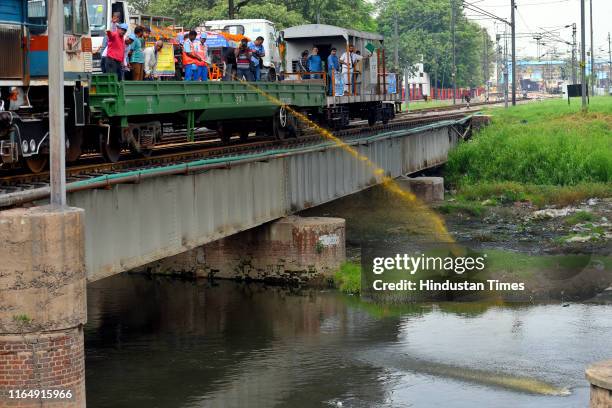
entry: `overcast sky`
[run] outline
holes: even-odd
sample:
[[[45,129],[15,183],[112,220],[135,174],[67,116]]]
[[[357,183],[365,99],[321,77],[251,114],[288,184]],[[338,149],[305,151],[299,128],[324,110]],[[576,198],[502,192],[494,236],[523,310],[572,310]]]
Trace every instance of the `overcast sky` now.
[[[572,28],[561,28],[572,23],[577,23],[577,41],[580,42],[580,0],[516,0],[517,10],[516,16],[517,28],[517,33],[532,33],[547,30],[556,30],[555,33],[566,41],[571,42],[572,38]],[[612,30],[612,0],[593,0],[593,16],[595,55],[599,59],[608,60],[608,32]],[[510,0],[465,0],[465,4],[470,3],[505,19],[510,19]],[[529,36],[517,36],[517,57],[536,56],[536,41]],[[464,14],[475,20],[487,28],[495,40],[494,32],[503,32],[504,26],[500,23],[495,23],[491,20],[478,20],[477,13],[465,9]],[[540,55],[548,52],[549,44],[556,46],[560,56],[572,49],[567,45],[550,41],[545,45],[541,47]],[[585,0],[587,46],[590,47],[589,20],[589,0]],[[601,51],[602,47],[606,51]]]

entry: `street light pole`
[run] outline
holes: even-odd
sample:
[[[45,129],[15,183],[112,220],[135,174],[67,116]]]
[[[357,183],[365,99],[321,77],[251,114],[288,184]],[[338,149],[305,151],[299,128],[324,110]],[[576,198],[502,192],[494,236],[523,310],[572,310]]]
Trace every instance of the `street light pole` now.
[[[63,0],[49,0],[48,49],[49,112],[49,135],[50,157],[50,201],[51,205],[63,206],[67,205],[66,196],[65,155],[64,95],[64,80],[63,51],[64,42],[63,35],[64,29]]]
[[[511,23],[512,45],[512,105],[515,106],[516,104],[516,33],[515,10],[515,0],[511,0]]]
[[[582,105],[582,110],[585,111],[587,110],[587,99],[586,95],[587,91],[586,78],[586,43],[585,12],[585,6],[584,2],[587,0],[580,0],[581,10],[581,41],[582,45],[581,50],[581,59],[580,63],[581,73],[581,83]]]

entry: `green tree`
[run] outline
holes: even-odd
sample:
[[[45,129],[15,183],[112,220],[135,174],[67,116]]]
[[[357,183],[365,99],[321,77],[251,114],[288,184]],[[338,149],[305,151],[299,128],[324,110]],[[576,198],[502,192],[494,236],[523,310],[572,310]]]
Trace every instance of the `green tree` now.
[[[425,70],[430,73],[433,81],[437,81],[437,86],[449,87],[452,83],[452,54],[451,9],[450,0],[381,0],[378,4],[379,10],[378,21],[378,29],[386,38],[388,65],[395,70],[409,69],[416,63],[423,61]],[[465,18],[457,0],[456,25],[456,67],[458,87],[478,86],[484,84],[483,69],[483,52],[488,52],[490,56],[494,55],[491,41],[488,50],[484,51],[483,28]],[[395,66],[393,51],[397,45],[399,52],[399,66]],[[397,27],[398,37],[395,36],[395,23]]]

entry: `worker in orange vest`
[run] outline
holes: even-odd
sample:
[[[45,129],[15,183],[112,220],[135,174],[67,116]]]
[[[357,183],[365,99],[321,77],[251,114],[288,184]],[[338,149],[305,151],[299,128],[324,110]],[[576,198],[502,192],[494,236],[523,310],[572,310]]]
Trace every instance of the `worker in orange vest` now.
[[[195,30],[191,30],[188,35],[188,38],[184,41],[183,46],[183,50],[182,55],[183,65],[185,69],[185,80],[190,81],[195,80],[196,75],[198,70],[198,63],[202,58],[195,53],[194,45],[197,36],[197,32]]]
[[[208,81],[208,75],[207,54],[206,36],[204,33],[200,35],[200,39],[193,42],[195,53],[200,59],[200,60],[196,62],[197,67],[197,71],[194,80]]]

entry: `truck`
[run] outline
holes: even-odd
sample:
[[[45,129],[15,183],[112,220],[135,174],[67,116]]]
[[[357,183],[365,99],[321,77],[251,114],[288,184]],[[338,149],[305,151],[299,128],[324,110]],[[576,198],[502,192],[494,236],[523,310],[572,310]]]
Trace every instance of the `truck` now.
[[[92,68],[94,73],[101,73],[101,60],[102,46],[106,30],[110,24],[113,14],[118,13],[120,23],[130,23],[130,16],[127,2],[116,0],[87,0],[88,19],[91,32],[93,54],[92,57]]]
[[[276,81],[281,70],[281,61],[278,43],[278,34],[275,25],[271,21],[264,19],[235,19],[233,20],[216,20],[206,21],[203,27],[205,31],[223,31],[232,34],[241,34],[253,41],[259,36],[263,37],[266,54],[263,58],[263,65],[261,74],[262,78],[271,81]]]

